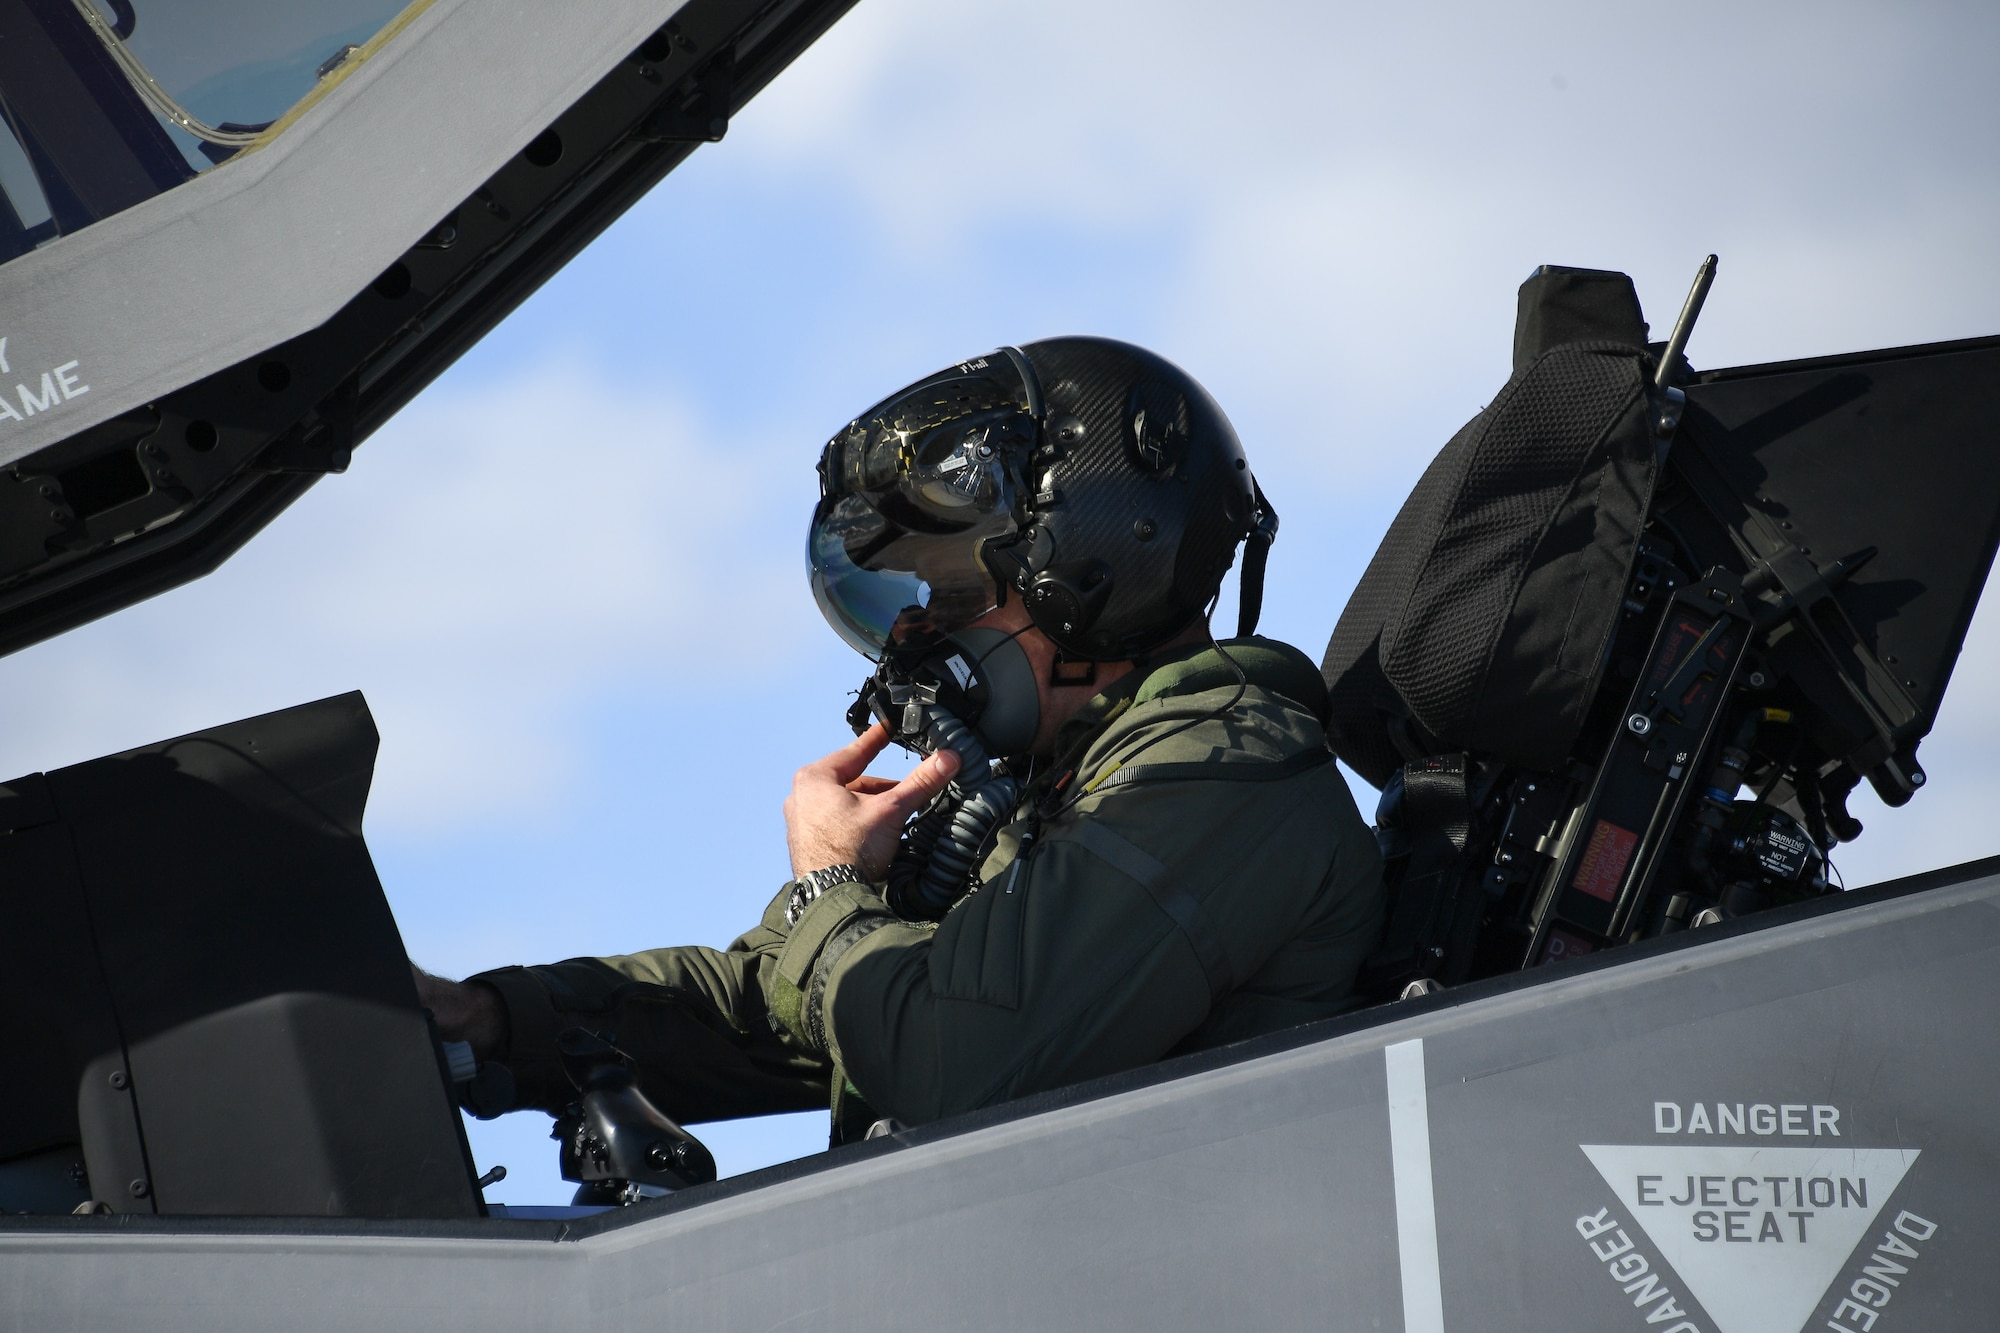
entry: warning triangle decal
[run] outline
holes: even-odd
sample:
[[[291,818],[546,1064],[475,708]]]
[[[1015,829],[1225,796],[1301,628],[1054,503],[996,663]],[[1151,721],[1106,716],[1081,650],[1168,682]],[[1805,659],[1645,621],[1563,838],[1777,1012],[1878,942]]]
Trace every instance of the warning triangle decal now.
[[[1723,1333],[1799,1333],[1918,1153],[1917,1149],[1653,1145],[1623,1146],[1583,1145],[1583,1151],[1668,1264],[1672,1266]]]

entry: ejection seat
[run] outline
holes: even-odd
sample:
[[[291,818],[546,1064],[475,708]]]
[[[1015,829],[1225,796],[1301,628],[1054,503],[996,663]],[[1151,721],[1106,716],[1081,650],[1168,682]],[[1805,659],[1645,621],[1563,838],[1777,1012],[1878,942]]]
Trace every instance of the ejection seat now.
[[[1384,794],[1378,821],[1393,890],[1391,924],[1364,982],[1381,999],[1571,957],[1829,892],[1833,849],[1861,832],[1844,802],[1863,777],[1889,805],[1904,804],[1925,781],[1914,751],[1930,727],[2000,538],[2000,453],[1982,446],[2000,379],[1995,339],[1696,374],[1678,354],[1714,266],[1710,260],[1670,344],[1651,342],[1632,281],[1620,273],[1543,266],[1521,286],[1512,375],[1489,405],[1441,449],[1397,516],[1341,616],[1324,658],[1335,753]]]

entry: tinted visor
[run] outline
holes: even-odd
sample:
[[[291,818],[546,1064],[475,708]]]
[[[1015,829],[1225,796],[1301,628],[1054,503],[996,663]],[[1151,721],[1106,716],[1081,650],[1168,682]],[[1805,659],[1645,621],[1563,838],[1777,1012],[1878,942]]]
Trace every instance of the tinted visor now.
[[[981,556],[987,539],[1013,533],[1024,516],[1025,477],[1038,434],[1039,398],[1020,354],[1002,350],[925,379],[871,409],[827,444],[820,465],[822,492],[808,539],[808,571],[816,601],[832,627],[862,654],[878,659],[891,644],[913,646],[961,628],[998,604],[998,589]]]

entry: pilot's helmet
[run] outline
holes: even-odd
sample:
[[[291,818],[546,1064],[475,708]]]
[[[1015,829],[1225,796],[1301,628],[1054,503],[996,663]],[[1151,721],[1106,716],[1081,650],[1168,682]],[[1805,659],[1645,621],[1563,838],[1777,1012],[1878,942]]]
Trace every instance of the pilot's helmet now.
[[[963,627],[1013,594],[1021,596],[1034,623],[1071,659],[1109,661],[1144,655],[1182,632],[1213,599],[1257,513],[1254,486],[1238,437],[1220,407],[1192,377],[1154,352],[1105,338],[1067,337],[999,349],[922,379],[867,410],[827,444],[820,462],[821,496],[813,517],[807,555],[813,594],[830,624],[858,651],[877,660],[892,647],[919,648]]]

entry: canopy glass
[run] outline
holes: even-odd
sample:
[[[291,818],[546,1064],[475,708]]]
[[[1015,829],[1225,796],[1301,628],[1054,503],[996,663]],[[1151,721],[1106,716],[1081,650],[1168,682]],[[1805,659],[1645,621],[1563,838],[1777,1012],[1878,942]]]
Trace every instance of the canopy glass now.
[[[405,26],[431,0],[0,0],[0,263],[182,183],[268,141]]]

